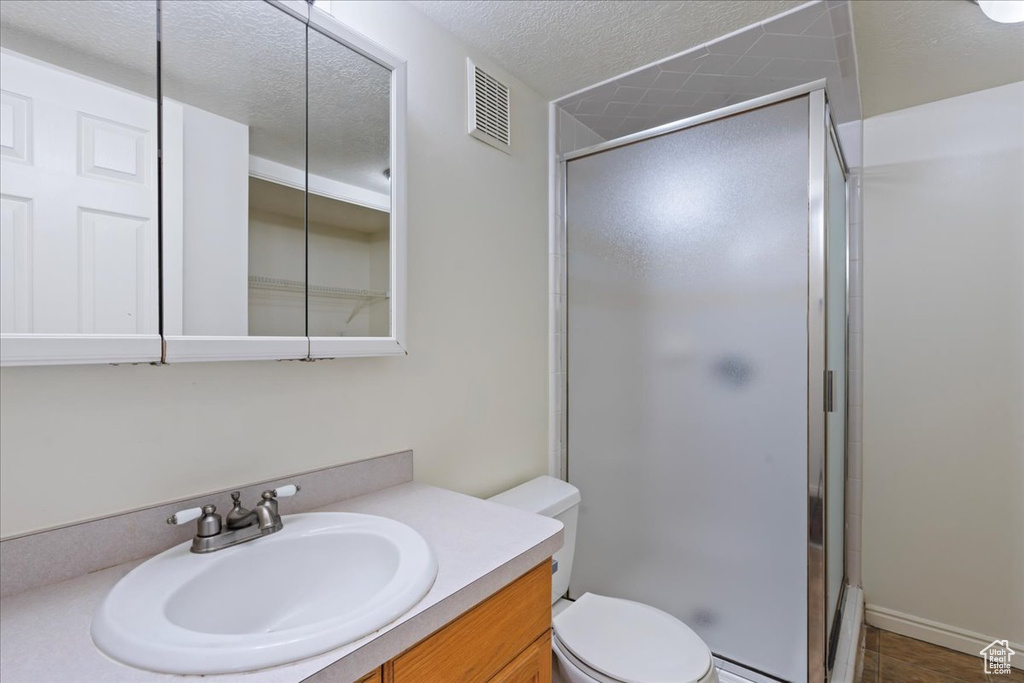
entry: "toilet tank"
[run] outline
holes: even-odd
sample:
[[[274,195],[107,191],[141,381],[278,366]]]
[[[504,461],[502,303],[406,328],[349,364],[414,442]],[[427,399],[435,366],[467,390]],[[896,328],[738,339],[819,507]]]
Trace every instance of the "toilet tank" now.
[[[562,480],[549,476],[541,476],[490,498],[494,502],[556,519],[564,524],[564,540],[562,548],[553,555],[555,566],[552,578],[552,605],[568,591],[575,545],[580,493],[576,487]]]

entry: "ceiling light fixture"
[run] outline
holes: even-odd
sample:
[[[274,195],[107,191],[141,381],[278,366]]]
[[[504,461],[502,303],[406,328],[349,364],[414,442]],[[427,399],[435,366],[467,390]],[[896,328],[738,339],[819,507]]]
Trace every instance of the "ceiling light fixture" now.
[[[1024,0],[970,0],[978,5],[984,14],[992,20],[1001,23],[1015,23],[1024,22]]]

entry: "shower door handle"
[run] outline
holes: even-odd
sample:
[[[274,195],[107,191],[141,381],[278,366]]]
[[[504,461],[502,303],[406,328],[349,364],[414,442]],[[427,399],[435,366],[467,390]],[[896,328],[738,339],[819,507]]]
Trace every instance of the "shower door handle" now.
[[[834,412],[833,385],[833,371],[830,370],[825,372],[825,412]]]

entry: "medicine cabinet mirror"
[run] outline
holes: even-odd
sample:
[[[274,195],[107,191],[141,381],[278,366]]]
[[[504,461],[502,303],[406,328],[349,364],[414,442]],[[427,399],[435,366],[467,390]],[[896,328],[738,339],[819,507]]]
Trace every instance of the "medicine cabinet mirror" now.
[[[404,353],[404,62],[305,2],[268,0],[161,2],[156,0],[37,2],[30,0],[3,1],[2,363],[6,364],[326,358]]]
[[[43,364],[97,362],[143,362],[160,360],[158,261],[158,203],[157,12],[155,3],[6,0],[0,3],[0,283],[0,357],[4,364]]]

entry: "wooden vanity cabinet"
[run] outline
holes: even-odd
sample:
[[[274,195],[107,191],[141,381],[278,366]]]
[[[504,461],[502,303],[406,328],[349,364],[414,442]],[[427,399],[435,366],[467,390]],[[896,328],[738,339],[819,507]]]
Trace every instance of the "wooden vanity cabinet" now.
[[[546,560],[539,565],[422,641],[358,682],[365,683],[380,681],[384,683],[544,683],[551,682],[551,561]]]
[[[490,683],[550,683],[552,679],[552,656],[551,631],[548,630],[515,659],[491,679]]]

